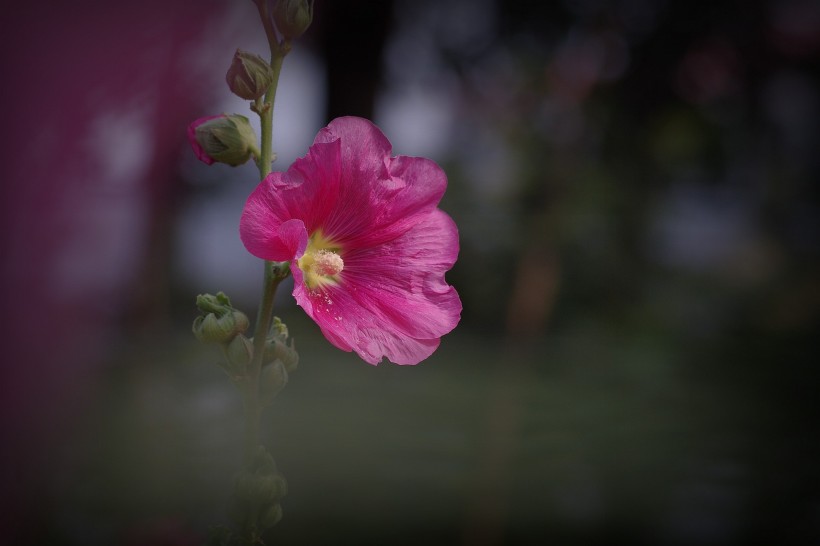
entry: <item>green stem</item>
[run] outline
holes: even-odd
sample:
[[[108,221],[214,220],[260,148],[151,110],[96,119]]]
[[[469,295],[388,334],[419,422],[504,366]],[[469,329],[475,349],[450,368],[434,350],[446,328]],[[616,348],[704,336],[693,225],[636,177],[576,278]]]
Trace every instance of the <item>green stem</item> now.
[[[264,280],[263,293],[258,312],[253,342],[253,356],[249,368],[248,387],[245,393],[246,428],[245,433],[245,460],[247,464],[251,463],[259,443],[258,438],[258,426],[261,409],[259,398],[259,381],[265,348],[266,339],[269,331],[272,315],[274,296],[279,285],[284,278],[281,273],[281,268],[276,262],[264,261]]]
[[[280,43],[277,39],[270,14],[268,12],[266,0],[254,0],[264,27],[269,44],[271,58],[270,63],[273,73],[272,81],[266,93],[262,107],[259,112],[261,127],[261,155],[258,161],[258,165],[261,181],[271,172],[271,163],[275,158],[272,152],[272,131],[273,109],[279,79],[284,58],[292,48],[289,40],[284,40]]]
[[[259,418],[261,410],[259,399],[259,384],[266,339],[270,328],[275,292],[282,280],[287,277],[289,270],[287,264],[265,261],[264,266],[263,292],[258,311],[253,342],[253,355],[250,365],[246,388],[244,394],[245,418],[245,463],[250,466],[259,443]],[[275,157],[272,151],[272,139],[273,107],[283,60],[290,47],[281,47],[274,39],[271,43],[271,64],[273,77],[262,104],[257,110],[260,117],[261,133],[260,149],[257,164],[262,181],[271,171],[271,165]],[[269,22],[264,1],[257,3],[267,31]]]
[[[274,76],[268,89],[260,112],[261,138],[261,147],[259,160],[257,165],[260,173],[260,180],[263,180],[271,171],[271,165],[275,158],[272,151],[272,140],[273,108],[283,61],[285,55],[281,53],[275,55],[272,53],[271,65]]]
[[[243,402],[245,414],[245,432],[244,461],[246,469],[250,472],[259,444],[259,424],[261,411],[260,396],[260,379],[264,356],[266,342],[272,319],[274,296],[279,285],[289,274],[289,264],[265,261],[262,299],[259,305],[253,340],[253,353],[243,391]],[[275,158],[272,148],[273,108],[283,61],[290,48],[290,44],[286,41],[280,44],[277,39],[265,0],[255,0],[270,46],[271,58],[270,62],[273,76],[262,103],[258,100],[253,104],[251,109],[259,114],[261,127],[260,148],[256,156],[261,182],[271,171],[271,165]],[[241,534],[245,544],[261,544],[257,522],[260,508],[253,503]]]

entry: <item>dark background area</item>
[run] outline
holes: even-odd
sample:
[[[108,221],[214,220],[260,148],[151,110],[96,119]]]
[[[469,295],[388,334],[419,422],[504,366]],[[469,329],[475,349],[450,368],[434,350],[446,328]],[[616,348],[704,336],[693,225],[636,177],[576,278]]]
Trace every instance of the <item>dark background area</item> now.
[[[282,287],[275,304],[301,351],[301,365],[263,420],[263,437],[289,483],[282,522],[269,533],[269,544],[816,544],[820,539],[820,493],[816,345],[820,304],[818,184],[820,177],[820,4],[808,0],[687,2],[638,0],[569,0],[543,3],[459,0],[319,1],[314,24],[285,61],[275,120],[276,170],[304,154],[316,131],[337,115],[361,115],[381,125],[398,154],[430,156],[447,170],[450,187],[441,205],[460,226],[461,254],[449,277],[465,304],[461,323],[431,358],[415,367],[371,366],[330,346]],[[224,290],[252,317],[261,282],[261,264],[243,251],[237,229],[242,204],[256,183],[254,168],[197,164],[184,136],[189,121],[227,109],[252,116],[223,83],[235,47],[266,51],[252,1],[79,2],[4,3],[0,37],[4,129],[0,144],[0,272],[5,299],[2,327],[0,487],[1,543],[76,545],[200,544],[210,525],[222,523],[232,478],[241,460],[241,399],[216,365],[219,354],[190,335],[196,293]]]

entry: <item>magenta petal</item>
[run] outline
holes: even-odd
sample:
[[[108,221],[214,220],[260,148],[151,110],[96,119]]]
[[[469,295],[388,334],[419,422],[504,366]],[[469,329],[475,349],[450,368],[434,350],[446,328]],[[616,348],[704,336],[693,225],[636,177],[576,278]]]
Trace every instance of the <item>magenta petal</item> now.
[[[438,345],[440,337],[453,329],[459,321],[462,306],[456,290],[445,282],[444,273],[454,264],[458,251],[457,229],[451,219],[443,212],[436,210],[396,240],[376,247],[352,250],[344,254],[345,266],[338,284],[310,291],[300,282],[301,275],[296,280],[293,293],[301,307],[318,323],[326,337],[339,348],[356,351],[367,363],[376,364],[384,357],[398,364],[415,364],[428,357]]]
[[[335,119],[326,127],[321,130],[315,139],[315,143],[323,143],[337,141],[341,141],[341,165],[342,177],[351,182],[358,180],[365,182],[387,178],[385,160],[391,156],[392,146],[378,127],[368,120],[356,117],[341,117]]]
[[[278,235],[278,239],[274,239],[271,243],[270,253],[272,261],[296,260],[304,254],[308,240],[308,235],[303,222],[297,219],[293,219],[283,222],[280,226]]]
[[[337,201],[339,181],[339,142],[314,144],[306,156],[297,160],[287,171],[270,173],[257,187],[247,200],[240,222],[240,236],[248,251],[259,258],[275,261],[291,260],[294,241],[288,238],[294,233],[279,233],[280,225],[297,220],[301,226],[299,237],[307,230],[311,233],[322,225]],[[305,246],[301,245],[300,253],[304,251]]]
[[[374,244],[394,238],[418,221],[412,216],[433,211],[444,194],[447,184],[446,175],[440,167],[428,159],[403,156],[391,157],[392,149],[388,140],[376,126],[367,120],[353,117],[343,117],[333,121],[317,135],[315,143],[338,142],[340,146],[341,176],[337,203],[324,222],[324,232],[334,240],[352,245]]]
[[[390,163],[390,175],[395,180],[401,181],[401,191],[397,192],[396,199],[389,200],[390,214],[394,220],[416,213],[431,211],[436,207],[443,196],[447,185],[447,179],[443,170],[434,162],[426,158],[399,156],[392,159]]]
[[[294,292],[297,302],[320,327],[326,338],[338,348],[348,351],[353,350],[364,360],[375,366],[385,357],[396,364],[409,365],[417,364],[431,355],[439,345],[440,339],[416,339],[392,330],[391,325],[380,322],[379,317],[359,305],[347,291],[337,286],[331,286],[321,290],[310,291],[301,283],[296,283]]]
[[[368,229],[363,230],[351,238],[355,246],[372,246],[394,239],[419,222],[420,218],[434,212],[446,189],[447,181],[444,171],[432,161],[424,158],[399,156],[389,160],[390,181],[382,183],[369,194],[370,207],[379,211],[378,218]]]
[[[445,282],[445,272],[453,266],[458,254],[458,236],[456,226],[449,216],[439,210],[435,210],[416,226],[394,241],[352,253],[348,257],[343,275],[345,280],[355,287],[358,301],[397,331],[414,338],[427,339],[439,337],[451,331],[459,322],[462,306],[458,295],[454,288]]]
[[[240,222],[240,237],[249,252],[262,259],[274,261],[288,261],[299,257],[305,250],[308,238],[308,234],[303,221],[299,219],[287,219],[283,220],[275,214],[271,208],[271,185],[262,182],[248,198]]]
[[[327,143],[316,143],[312,145],[307,155],[296,160],[290,168],[279,177],[271,176],[268,181],[271,185],[271,208],[275,209],[277,214],[283,217],[303,219],[307,229],[311,233],[325,224],[328,217],[338,205],[340,178],[340,146],[338,141]]]
[[[215,161],[205,151],[196,139],[196,128],[206,122],[210,120],[222,117],[226,117],[224,113],[219,115],[204,117],[196,120],[189,125],[187,131],[187,136],[190,144],[197,158],[203,162],[209,165],[213,164]]]

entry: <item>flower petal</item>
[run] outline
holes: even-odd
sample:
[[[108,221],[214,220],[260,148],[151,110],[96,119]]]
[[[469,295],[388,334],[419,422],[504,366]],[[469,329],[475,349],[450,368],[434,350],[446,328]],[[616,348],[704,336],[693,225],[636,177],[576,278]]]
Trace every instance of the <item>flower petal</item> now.
[[[397,331],[417,339],[430,339],[440,337],[453,329],[458,323],[462,306],[458,295],[454,288],[445,282],[445,272],[455,264],[459,248],[457,228],[451,218],[441,210],[436,210],[399,238],[381,245],[353,251],[345,255],[345,269],[341,275],[342,280],[355,291],[359,303],[392,324]]]
[[[418,213],[431,211],[436,208],[444,194],[447,186],[446,173],[434,162],[425,158],[402,156],[397,156],[390,161],[390,174],[393,179],[401,181],[401,190],[384,203],[389,206],[389,216],[394,220]]]
[[[293,233],[289,231],[280,234],[280,225],[297,219],[305,232],[311,233],[324,222],[335,202],[339,184],[339,143],[315,144],[306,156],[295,161],[287,171],[270,173],[250,195],[244,208],[240,222],[240,236],[248,251],[259,258],[276,261],[292,260],[294,254],[286,254],[294,249]],[[305,246],[301,245],[299,252],[304,252]]]
[[[409,365],[417,364],[431,355],[439,345],[440,339],[417,339],[392,331],[389,324],[379,323],[379,317],[359,305],[352,297],[350,293],[338,286],[327,286],[317,290],[309,290],[304,284],[297,281],[295,285],[294,294],[298,303],[319,326],[327,339],[338,348],[347,351],[354,350],[363,360],[375,366],[385,357],[396,364]]]
[[[349,181],[361,180],[365,181],[386,179],[388,177],[385,159],[390,157],[392,150],[392,145],[378,127],[367,119],[352,116],[336,118],[318,133],[314,143],[341,142],[341,157],[342,177]]]
[[[299,258],[305,251],[308,240],[308,233],[302,220],[292,219],[280,223],[270,221],[270,210],[265,207],[265,202],[258,197],[259,187],[247,201],[240,222],[240,236],[248,251],[254,255],[265,260],[276,261],[288,261]]]
[[[323,226],[334,208],[338,207],[338,197],[340,189],[340,143],[336,141],[327,143],[314,143],[304,157],[297,159],[285,173],[273,173],[264,181],[270,184],[270,205],[275,214],[282,218],[298,218],[304,221],[306,227],[310,233]]]
[[[331,239],[354,246],[375,244],[395,238],[417,222],[414,214],[425,214],[435,209],[447,186],[446,174],[432,161],[422,158],[402,156],[391,158],[392,147],[379,128],[368,120],[354,117],[336,118],[318,134],[315,142],[340,142],[341,178],[337,204],[326,220],[323,230]],[[354,216],[349,211],[357,211]]]
[[[439,344],[439,338],[454,328],[460,319],[461,302],[454,288],[446,284],[443,274],[454,264],[458,251],[457,229],[451,219],[443,212],[436,210],[402,236],[389,243],[377,247],[347,251],[344,255],[345,268],[340,275],[340,283],[310,290],[301,281],[301,272],[295,272],[294,294],[300,306],[318,323],[326,337],[335,345],[344,350],[355,350],[367,363],[376,364],[384,357],[398,364],[416,364],[431,354]]]
[[[379,191],[372,192],[370,196],[370,207],[380,212],[370,229],[362,231],[352,242],[353,246],[373,246],[389,241],[401,235],[418,223],[420,219],[434,212],[446,189],[447,181],[444,171],[432,161],[424,158],[398,156],[389,161],[391,184],[390,190],[383,184]]]

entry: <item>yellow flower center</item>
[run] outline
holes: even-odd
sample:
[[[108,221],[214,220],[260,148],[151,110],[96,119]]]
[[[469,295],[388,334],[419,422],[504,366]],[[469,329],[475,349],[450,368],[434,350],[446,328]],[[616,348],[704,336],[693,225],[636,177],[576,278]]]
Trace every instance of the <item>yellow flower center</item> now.
[[[317,230],[310,238],[305,253],[298,261],[298,266],[303,272],[304,283],[311,289],[325,284],[338,282],[338,276],[344,268],[344,262],[339,253],[339,247],[323,236],[321,230]]]

